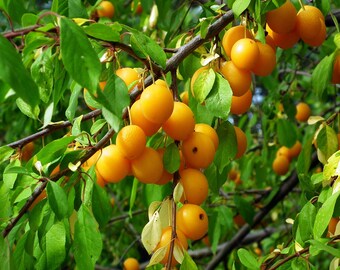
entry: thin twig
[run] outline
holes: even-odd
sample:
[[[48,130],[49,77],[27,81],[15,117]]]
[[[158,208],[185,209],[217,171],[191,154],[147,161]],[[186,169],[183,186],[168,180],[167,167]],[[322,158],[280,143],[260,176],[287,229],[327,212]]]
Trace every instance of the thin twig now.
[[[20,210],[17,216],[10,221],[10,222],[3,231],[2,236],[6,237],[29,208],[37,197],[40,195],[45,188],[48,182],[44,179],[40,179],[43,180],[42,184],[35,189],[32,194],[28,199],[25,204]],[[116,132],[112,129],[110,129],[100,141],[92,148],[79,160],[82,164],[87,160],[107,143],[114,134]],[[63,176],[70,172],[70,168],[64,168],[66,169],[60,171],[52,176],[49,180],[54,182],[61,178]]]
[[[69,121],[64,121],[62,122],[54,125],[50,125],[43,129],[35,133],[17,141],[8,144],[7,146],[14,148],[21,147],[30,142],[47,135],[61,129],[68,128],[66,127],[72,126],[73,123]],[[82,121],[86,121],[94,118],[100,115],[102,110],[98,109],[88,113],[83,116]]]
[[[299,182],[298,177],[295,170],[282,184],[277,192],[273,197],[269,203],[259,210],[259,211],[255,216],[253,220],[253,224],[249,225],[250,224],[245,224],[230,241],[228,245],[227,245],[219,252],[216,255],[209,263],[205,269],[210,270],[214,269],[218,266],[221,261],[225,259],[227,255],[229,255],[232,250],[239,246],[239,244],[250,232],[252,228],[259,224],[262,220],[280,201],[284,199],[286,195],[290,193]],[[312,167],[318,162],[317,155],[313,153],[311,165]]]

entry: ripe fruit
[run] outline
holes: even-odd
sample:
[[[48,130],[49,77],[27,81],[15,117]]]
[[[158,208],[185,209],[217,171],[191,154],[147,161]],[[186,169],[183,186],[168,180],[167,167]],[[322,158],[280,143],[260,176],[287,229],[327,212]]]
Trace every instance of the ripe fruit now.
[[[182,152],[184,156],[186,164],[190,167],[196,168],[196,169],[208,167],[214,159],[215,151],[215,147],[212,141],[208,136],[203,133],[199,132],[193,132],[182,144]]]
[[[258,58],[257,62],[254,68],[252,69],[253,73],[259,76],[267,76],[271,74],[274,69],[276,65],[276,56],[275,52],[270,45],[261,43],[262,42],[257,42],[258,47],[260,52]]]
[[[249,109],[251,105],[252,101],[252,93],[250,89],[248,89],[248,91],[243,95],[239,97],[235,96],[232,96],[231,106],[230,111],[232,114],[242,114],[246,113]]]
[[[208,190],[209,188],[207,179],[205,175],[200,171],[196,169],[188,168],[181,171],[180,172],[180,183],[182,184],[184,191],[183,195],[181,199],[181,202],[199,205],[203,203],[207,197],[208,195]]]
[[[143,130],[143,129],[136,125],[130,125],[122,128],[118,133],[116,139],[116,144],[118,148],[122,153],[124,157],[131,160],[132,159],[136,158],[142,154],[146,146],[146,136]]]
[[[300,153],[302,149],[302,146],[300,141],[296,141],[294,145],[290,148],[289,149],[289,156],[291,159],[297,157]]]
[[[314,47],[318,47],[322,45],[326,38],[327,34],[325,22],[320,18],[319,17],[320,25],[320,29],[316,36],[314,38],[310,39],[305,38],[303,41],[307,44]]]
[[[270,45],[274,51],[275,53],[276,49],[276,45],[273,39],[270,35],[267,34],[265,38],[266,42],[266,44]]]
[[[313,6],[311,6],[305,5],[304,8],[300,9],[297,15],[296,27],[298,32],[300,36],[303,41],[308,40],[306,41],[311,40],[317,36],[321,29],[322,22],[323,24],[324,22],[324,18],[320,10]]]
[[[300,122],[306,122],[310,116],[311,114],[311,110],[308,104],[304,103],[305,102],[301,102],[296,105],[296,113],[295,118]]]
[[[229,83],[232,90],[234,96],[241,96],[245,94],[250,87],[251,86],[251,82],[252,80],[250,71],[238,68],[232,61],[227,61],[223,63],[222,63],[220,68],[220,72]]]
[[[157,132],[160,128],[162,124],[157,124],[152,122],[145,118],[142,112],[141,102],[142,101],[138,100],[134,102],[130,109],[131,124],[137,125],[138,126],[142,128],[146,136],[151,136]]]
[[[285,34],[290,32],[294,29],[296,21],[297,12],[293,4],[288,0],[283,5],[276,9],[270,11],[266,13],[266,21],[270,28],[277,33],[281,34]]]
[[[123,68],[120,68],[116,70],[116,75],[120,77],[125,83],[129,90],[129,92],[133,89],[138,82],[140,78],[138,73],[135,69],[127,67]]]
[[[91,166],[96,165],[96,164],[100,157],[102,152],[103,151],[99,150],[94,154],[86,161],[81,165],[85,171],[87,171],[89,170]],[[97,184],[102,187],[104,187],[107,183],[104,179],[100,174],[97,168],[95,168],[96,180]],[[57,166],[55,169],[58,168]],[[54,171],[53,169],[52,174]],[[58,170],[59,172],[59,169]]]
[[[176,218],[177,226],[184,234],[187,238],[193,240],[197,240],[203,238],[207,234],[208,230],[208,217],[206,213],[200,206],[193,204],[184,204],[178,211],[176,214]]]
[[[245,134],[239,127],[235,126],[234,127],[237,143],[237,152],[235,158],[236,159],[242,157],[245,152],[247,148],[247,139]]]
[[[195,124],[194,114],[193,113],[189,106],[181,102],[174,102],[174,106],[173,111],[171,115],[162,126],[162,127],[166,134],[175,140],[183,140],[187,139],[194,130]]]
[[[96,168],[99,173],[103,178],[106,182],[115,183],[120,181],[127,176],[131,169],[129,160],[124,157],[119,149],[116,145],[112,144],[102,149],[101,157],[97,160]]]
[[[228,174],[228,178],[231,180],[235,180],[237,177],[239,173],[237,170],[233,169],[231,169]]]
[[[140,269],[139,262],[138,263],[137,259],[133,258],[127,258],[123,263],[123,269],[126,270],[138,270]]]
[[[97,169],[95,169],[96,177],[96,182],[100,187],[104,187],[107,183],[108,184],[100,174]]]
[[[109,1],[103,1],[98,5],[97,9],[97,13],[98,17],[105,17],[112,18],[114,14],[115,9],[113,4]]]
[[[21,160],[25,161],[27,162],[33,155],[34,150],[35,146],[33,141],[30,142],[23,146],[21,150],[20,155]]]
[[[335,235],[337,225],[339,221],[339,218],[337,217],[332,217],[328,225],[328,230],[327,237],[331,237]]]
[[[287,157],[290,162],[291,159],[289,150],[290,149],[285,146],[281,146],[278,150],[276,154],[276,156],[283,156]]]
[[[212,141],[215,147],[215,150],[217,150],[219,143],[219,138],[217,134],[216,130],[209,125],[204,123],[197,123],[195,126],[195,130],[196,132],[200,132],[207,135]]]
[[[238,26],[231,27],[228,31],[226,31],[223,37],[222,41],[222,45],[225,52],[230,58],[231,55],[231,51],[233,46],[236,42],[237,41],[243,38],[253,38],[253,36],[249,30],[247,29],[242,25],[238,25]]]
[[[165,122],[169,118],[172,113],[174,106],[174,102],[172,92],[166,87],[162,85],[153,84],[144,89],[141,95],[141,104],[142,112],[145,118],[154,123],[161,124]]]
[[[81,165],[85,170],[89,169],[91,166],[96,164],[99,159],[101,155],[102,150],[99,150],[96,152],[87,160]]]
[[[259,49],[257,43],[253,40],[248,38],[244,38],[237,41],[232,48],[231,53],[231,59],[235,65],[236,66],[241,69],[252,70],[255,66],[256,65],[259,54]]]
[[[338,144],[338,150],[340,150],[340,133],[337,134]]]
[[[170,250],[170,245],[172,238],[172,228],[173,227],[169,226],[163,229],[161,238],[155,250],[157,250],[161,248],[166,247],[166,251],[165,256],[161,261],[160,263],[164,264],[163,265],[167,264],[169,256]],[[187,250],[188,248],[188,244],[187,239],[184,233],[178,228],[176,228],[176,236],[174,244],[175,245],[182,249]],[[172,254],[172,257],[171,266],[174,266],[178,263]]]
[[[163,171],[163,163],[161,158],[158,152],[152,148],[148,147],[146,147],[141,155],[135,159],[131,161],[131,165],[133,174],[140,182],[145,183],[155,183],[161,178]]]
[[[283,49],[287,49],[291,48],[298,42],[300,38],[299,34],[295,27],[291,32],[284,34],[279,34],[270,29],[270,28],[267,24],[266,29],[268,33],[269,34],[267,35],[271,37],[275,45]]]
[[[336,56],[333,63],[333,69],[331,82],[334,84],[336,84],[340,83],[340,55],[336,55]]]
[[[290,161],[289,161],[288,157],[283,155],[278,155],[274,160],[272,166],[274,172],[279,175],[285,175],[289,170]]]
[[[187,105],[189,104],[189,96],[188,91],[184,91],[180,94],[180,98],[183,103]]]

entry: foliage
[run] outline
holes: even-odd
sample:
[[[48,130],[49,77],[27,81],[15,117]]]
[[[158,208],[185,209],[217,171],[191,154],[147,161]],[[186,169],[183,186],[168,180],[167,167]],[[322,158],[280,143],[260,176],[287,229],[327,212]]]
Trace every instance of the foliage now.
[[[284,4],[284,0],[261,1],[249,0],[205,1],[120,0],[110,1],[114,6],[113,18],[99,17],[97,11],[100,1],[90,0],[71,1],[67,0],[40,1],[0,0],[0,124],[0,225],[2,232],[0,239],[0,255],[3,269],[57,269],[64,268],[91,269],[103,267],[120,270],[126,257],[134,257],[147,269],[161,269],[163,264],[169,269],[171,260],[182,263],[177,269],[335,269],[339,266],[340,140],[339,84],[333,79],[340,47],[336,8],[340,7],[340,0],[319,0],[314,2],[326,18],[327,38],[320,46],[309,45],[301,40],[289,49],[276,48],[276,66],[268,77],[252,76],[252,105],[244,115],[232,114],[233,86],[220,72],[221,63],[230,59],[222,45],[225,34],[232,26],[241,23],[249,29],[259,42],[266,43],[266,14]],[[182,101],[185,93],[196,123],[206,123],[216,130],[220,142],[210,164],[197,168],[208,178],[209,194],[198,211],[206,211],[210,226],[202,239],[188,240],[189,250],[179,239],[159,248],[163,228],[172,226],[172,234],[176,234],[176,210],[185,203],[185,191],[180,182],[180,171],[183,167],[182,142],[171,138],[156,124],[155,133],[147,137],[146,148],[165,149],[161,158],[164,179],[170,175],[165,184],[141,183],[134,175],[134,168],[120,181],[103,179],[93,158],[102,154],[101,149],[115,142],[117,133],[132,121],[130,110],[144,89],[161,78],[171,90],[175,101]],[[282,175],[275,174],[272,164],[282,147],[286,147],[289,167]],[[311,115],[306,123],[296,119],[296,106],[300,101],[310,105]],[[116,69],[132,67],[140,79],[131,83],[116,74]],[[246,153],[240,154],[240,138],[233,126],[239,127],[244,133]],[[298,140],[303,147],[295,157],[288,153]],[[302,1],[292,1],[298,11]],[[29,151],[24,147],[34,141],[34,147]],[[194,73],[203,66],[207,67],[199,75]],[[150,160],[143,165],[157,166]],[[334,228],[330,229],[332,220],[336,220]],[[209,155],[206,149],[203,158]]]

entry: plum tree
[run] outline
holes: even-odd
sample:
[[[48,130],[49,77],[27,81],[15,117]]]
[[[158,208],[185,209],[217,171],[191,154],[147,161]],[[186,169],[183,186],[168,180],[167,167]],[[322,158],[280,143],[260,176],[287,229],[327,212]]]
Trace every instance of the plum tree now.
[[[339,268],[338,235],[339,204],[340,120],[339,110],[340,48],[338,22],[340,1],[257,0],[203,1],[120,0],[112,1],[10,1],[0,1],[0,181],[0,223],[2,234],[0,241],[1,266],[5,269],[179,269],[184,270],[207,269],[335,269]]]

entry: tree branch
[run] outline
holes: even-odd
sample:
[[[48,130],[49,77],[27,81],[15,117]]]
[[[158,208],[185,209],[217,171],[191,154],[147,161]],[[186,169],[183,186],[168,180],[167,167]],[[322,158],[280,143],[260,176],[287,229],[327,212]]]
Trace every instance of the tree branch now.
[[[225,259],[228,254],[235,248],[239,246],[243,239],[248,235],[252,228],[259,224],[266,215],[282,200],[283,200],[286,195],[289,194],[298,183],[299,182],[298,177],[295,170],[282,184],[277,192],[268,204],[261,209],[255,216],[253,220],[253,225],[246,224],[242,227],[234,237],[229,241],[228,245],[224,246],[209,263],[205,269],[210,270],[215,269],[221,261]],[[318,162],[317,155],[314,153],[312,157],[312,161],[311,166],[313,166]]]
[[[7,146],[14,148],[23,146],[26,144],[39,138],[47,135],[57,130],[63,129],[67,127],[72,126],[72,122],[68,121],[63,121],[62,123],[53,125],[50,125],[38,132],[19,140],[8,144]],[[88,113],[83,116],[82,121],[86,121],[96,117],[100,115],[102,110],[98,109]]]
[[[45,188],[49,180],[50,181],[54,181],[54,182],[61,178],[63,176],[70,172],[70,168],[65,168],[64,170],[60,171],[52,176],[50,179],[45,179],[47,178],[42,179],[42,184],[35,189],[32,194],[28,199],[25,204],[20,210],[17,216],[10,221],[10,222],[3,231],[3,237],[6,237],[29,208],[37,197],[40,195]],[[112,129],[110,129],[100,141],[92,148],[79,160],[82,164],[87,160],[96,152],[102,148],[110,139],[114,134],[116,132]]]

